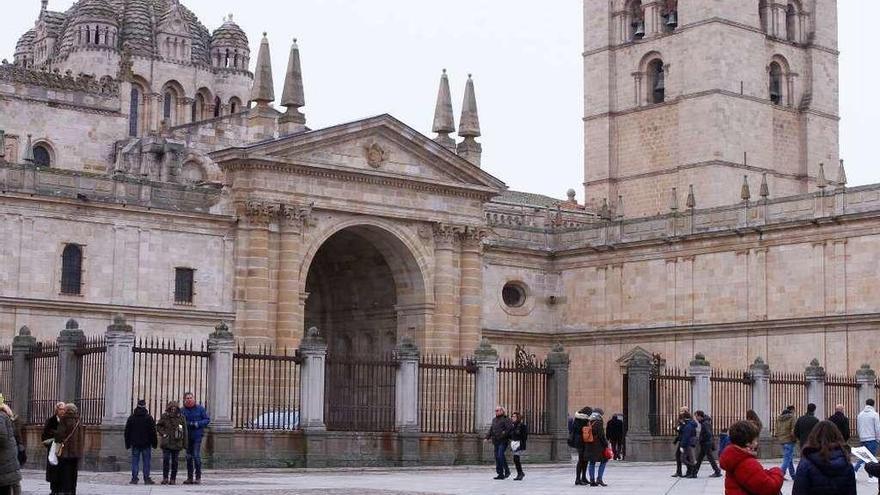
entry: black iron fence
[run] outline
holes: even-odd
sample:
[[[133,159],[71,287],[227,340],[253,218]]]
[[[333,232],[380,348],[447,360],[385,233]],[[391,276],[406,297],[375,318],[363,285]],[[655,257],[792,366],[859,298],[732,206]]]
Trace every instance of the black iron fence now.
[[[193,393],[197,401],[205,404],[208,399],[207,377],[209,353],[203,343],[196,345],[191,341],[180,343],[171,340],[153,339],[139,339],[133,348],[132,409],[140,398],[145,400],[149,411],[156,417],[165,410],[167,402],[174,400],[181,404],[184,393],[189,392]]]
[[[282,353],[277,353],[267,346],[250,351],[244,346],[239,346],[233,357],[232,417],[235,428],[243,429],[278,430],[295,430],[300,428],[301,382],[300,357],[286,350]]]
[[[693,377],[687,375],[686,370],[675,368],[658,369],[650,378],[650,399],[649,422],[650,431],[653,436],[675,436],[675,431],[678,421],[680,407],[690,407],[692,400],[692,387]]]
[[[804,411],[807,403],[807,381],[804,373],[771,372],[770,377],[770,400],[771,414],[774,418],[782,412],[787,406],[792,405],[796,406],[799,411]],[[769,421],[771,430],[771,434],[775,432],[775,421]]]
[[[79,407],[82,423],[89,425],[97,425],[101,424],[104,412],[105,359],[106,345],[103,336],[86,340],[75,349],[75,354],[78,358],[78,379],[77,396],[75,402]]]
[[[349,431],[382,432],[393,431],[395,426],[395,399],[397,362],[391,354],[373,360],[366,356],[337,357],[332,355],[327,357],[325,372],[325,421],[328,431]]]
[[[421,431],[427,433],[465,433],[474,431],[474,392],[476,367],[466,359],[456,361],[447,356],[428,355],[421,358],[419,365],[419,410]]]
[[[834,413],[837,405],[842,405],[844,409],[844,413],[850,420],[850,430],[851,436],[857,436],[858,432],[856,418],[860,411],[859,396],[859,392],[860,386],[854,377],[843,375],[827,374],[825,378],[825,411],[828,416]]]
[[[56,343],[38,343],[27,356],[27,360],[30,361],[30,385],[28,411],[28,424],[40,424],[54,413],[54,405],[59,401],[58,380],[58,347]]]
[[[714,430],[718,432],[736,422],[745,419],[746,411],[752,408],[752,390],[753,380],[747,371],[735,371],[713,370],[710,377],[711,387],[711,408]]]
[[[537,435],[547,434],[547,397],[548,381],[553,372],[547,368],[545,363],[537,363],[533,356],[524,356],[520,347],[514,360],[501,360],[497,372],[498,396],[498,404],[507,408],[508,413],[519,412],[525,422],[529,425],[530,433]]]
[[[4,400],[10,407],[14,409],[13,384],[13,373],[14,369],[13,362],[13,358],[9,347],[0,347],[0,391],[4,396]]]

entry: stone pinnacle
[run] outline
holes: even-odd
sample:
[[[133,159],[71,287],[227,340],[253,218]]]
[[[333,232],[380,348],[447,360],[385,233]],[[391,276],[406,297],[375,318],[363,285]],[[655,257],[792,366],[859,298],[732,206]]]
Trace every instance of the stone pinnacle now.
[[[481,135],[473,78],[469,73],[466,85],[459,125],[459,136],[467,138],[469,137],[474,138]]]
[[[275,100],[271,61],[268,37],[264,31],[258,54],[254,75],[254,81],[251,96],[251,100],[262,106],[267,106]]]

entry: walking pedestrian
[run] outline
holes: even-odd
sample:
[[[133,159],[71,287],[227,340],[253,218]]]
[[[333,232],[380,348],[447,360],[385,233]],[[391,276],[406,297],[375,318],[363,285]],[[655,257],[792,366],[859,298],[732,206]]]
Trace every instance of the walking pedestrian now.
[[[781,467],[784,477],[787,473],[792,480],[795,475],[794,461],[793,461],[795,446],[797,438],[794,434],[794,428],[795,420],[794,418],[795,406],[789,404],[777,418],[775,426],[774,436],[778,443],[782,446],[783,456],[783,461]]]
[[[699,453],[697,458],[693,477],[696,477],[704,459],[708,459],[709,463],[713,470],[713,474],[709,477],[721,477],[722,475],[716,461],[714,434],[712,426],[712,418],[703,411],[695,411],[694,416],[700,426],[699,443]]]
[[[21,491],[20,483],[22,478],[20,468],[18,442],[16,438],[15,426],[14,422],[16,418],[12,410],[5,403],[0,406],[0,493],[14,495],[19,495]]]
[[[595,408],[589,418],[587,427],[590,431],[590,435],[583,438],[585,446],[585,459],[588,463],[589,481],[589,486],[607,486],[603,480],[604,474],[608,459],[605,455],[606,450],[610,445],[605,432],[603,410],[599,408]],[[598,473],[596,473],[596,466],[598,463]]]
[[[880,416],[875,409],[875,400],[870,398],[865,401],[865,407],[859,414],[857,418],[857,427],[860,441],[862,446],[866,448],[876,456],[878,445],[878,440],[880,440]],[[878,479],[869,472],[868,482],[876,483]],[[859,460],[854,466],[856,473],[864,462],[863,461]]]
[[[837,426],[833,422],[825,420],[818,423],[812,430],[807,440],[794,480],[792,495],[857,495],[855,474],[845,442]]]
[[[688,412],[688,408],[683,406],[679,410],[676,426],[674,428],[675,435],[673,442],[675,449],[676,472],[671,477],[683,477],[682,469],[683,461],[682,463],[681,437],[682,429],[686,421],[683,415]]]
[[[816,405],[812,403],[807,405],[807,410],[805,414],[797,419],[794,428],[794,435],[797,439],[801,450],[805,447],[807,439],[815,425],[819,423],[819,419],[815,415]]]
[[[182,483],[188,485],[201,483],[202,468],[201,455],[201,445],[204,434],[204,430],[210,423],[210,419],[204,407],[196,402],[194,396],[191,392],[184,393],[184,406],[182,413],[186,419],[188,430],[188,437],[186,449],[187,479]]]
[[[517,475],[514,479],[516,481],[522,480],[525,476],[521,462],[521,456],[525,455],[528,435],[528,426],[523,420],[519,412],[513,412],[511,415],[511,426],[509,434],[510,444]]]
[[[509,437],[511,426],[511,422],[502,406],[497,406],[495,410],[495,414],[485,439],[493,442],[496,471],[496,480],[503,480],[510,476],[510,472],[506,457],[506,451],[509,444]]]
[[[72,402],[65,405],[64,413],[60,420],[58,428],[54,438],[57,450],[61,450],[58,454],[57,479],[58,490],[54,493],[58,495],[76,495],[77,487],[79,463],[84,451],[84,431],[80,422],[78,409]]]
[[[700,425],[692,416],[688,411],[682,414],[684,421],[681,430],[681,437],[679,443],[679,451],[681,455],[682,462],[686,467],[685,478],[696,478],[696,448],[700,433]]]
[[[130,484],[138,484],[139,463],[143,465],[144,485],[153,485],[154,483],[150,476],[151,470],[152,449],[157,447],[156,422],[147,410],[145,400],[140,398],[135,409],[128,419],[124,431],[124,439],[126,450],[131,450],[131,477]]]
[[[187,421],[180,411],[178,401],[170,401],[156,426],[160,447],[163,452],[163,485],[175,485],[177,476],[180,451],[186,449],[188,434]]]
[[[849,418],[844,414],[845,408],[843,404],[837,404],[835,407],[835,413],[827,419],[835,424],[840,432],[845,444],[848,443],[851,435]]]
[[[615,414],[608,422],[606,426],[606,434],[613,450],[613,460],[623,460],[624,425],[622,415],[623,414]]]
[[[589,427],[589,419],[593,412],[591,407],[585,406],[574,414],[574,418],[570,430],[569,446],[577,450],[578,460],[576,466],[576,474],[575,485],[585,485],[589,484],[586,477],[587,461],[585,456],[584,429]]]
[[[44,424],[41,435],[41,440],[46,448],[46,460],[45,479],[50,485],[50,491],[53,495],[58,492],[57,466],[53,465],[48,462],[48,450],[53,442],[60,423],[60,419],[64,416],[66,403],[62,402],[55,403],[53,415],[48,418]]]
[[[725,495],[779,495],[784,481],[783,473],[780,468],[776,467],[765,470],[756,457],[756,452],[758,441],[758,431],[750,421],[739,421],[731,426],[728,431],[731,443],[725,449],[720,459],[721,468],[726,471],[725,482]]]

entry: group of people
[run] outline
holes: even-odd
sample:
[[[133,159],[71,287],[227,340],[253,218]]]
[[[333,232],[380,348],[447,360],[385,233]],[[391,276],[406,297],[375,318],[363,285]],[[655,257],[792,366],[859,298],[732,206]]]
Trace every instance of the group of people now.
[[[508,418],[505,408],[498,405],[495,410],[495,414],[485,439],[492,442],[494,449],[494,455],[496,467],[496,475],[495,480],[503,480],[509,478],[511,474],[506,457],[507,448],[511,449],[517,474],[514,481],[521,481],[525,476],[520,458],[525,455],[529,431],[527,425],[519,412],[513,412]]]
[[[699,470],[703,462],[707,459],[713,471],[712,477],[722,477],[715,453],[715,437],[713,429],[712,418],[703,411],[699,410],[691,414],[686,406],[679,409],[678,422],[675,428],[676,435],[673,442],[676,448],[675,454],[676,466],[676,472],[671,476],[686,478],[697,478]]]
[[[576,450],[578,458],[576,468],[575,485],[598,486],[605,487],[604,474],[608,461],[616,457],[612,444],[607,435],[603,417],[604,411],[600,408],[586,406],[575,413],[569,427],[568,445]]]

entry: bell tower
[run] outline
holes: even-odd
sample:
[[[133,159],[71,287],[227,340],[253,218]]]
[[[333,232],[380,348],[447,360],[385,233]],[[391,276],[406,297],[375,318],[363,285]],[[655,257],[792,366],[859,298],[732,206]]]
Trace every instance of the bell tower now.
[[[612,205],[620,195],[627,204],[627,216],[646,216],[667,212],[671,190],[686,191],[693,184],[697,209],[739,203],[744,175],[755,190],[766,172],[771,198],[815,191],[820,162],[828,172],[838,169],[838,103],[837,0],[616,0],[606,1],[584,0],[585,150],[585,187],[587,203],[597,207],[606,197]]]

